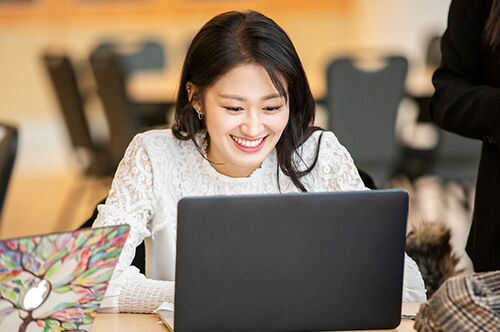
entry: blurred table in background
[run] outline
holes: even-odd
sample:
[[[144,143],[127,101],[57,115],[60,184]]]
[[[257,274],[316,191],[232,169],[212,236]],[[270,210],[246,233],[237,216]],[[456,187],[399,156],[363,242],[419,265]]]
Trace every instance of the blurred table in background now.
[[[128,78],[127,85],[127,91],[131,99],[135,102],[155,102],[174,101],[176,98],[180,76],[180,72],[176,74],[169,70],[163,71],[147,71],[135,73]]]
[[[128,93],[132,100],[139,102],[154,102],[175,101],[177,95],[180,78],[180,70],[177,72],[171,70],[159,71],[147,71],[135,73],[128,78],[127,87]],[[315,71],[311,72],[315,74],[309,74],[307,75],[310,87],[314,97],[317,100],[324,98],[326,89],[326,74]]]
[[[406,88],[408,96],[416,102],[418,106],[419,111],[418,120],[420,122],[431,122],[431,119],[429,111],[430,100],[434,92],[434,87],[432,83],[432,76],[435,69],[427,66],[422,68],[418,68],[409,72],[406,84]]]
[[[406,88],[409,94],[420,97],[425,96],[432,96],[434,92],[434,88],[432,84],[432,76],[435,68],[427,67],[423,67],[421,68],[416,68],[409,71],[406,84]]]

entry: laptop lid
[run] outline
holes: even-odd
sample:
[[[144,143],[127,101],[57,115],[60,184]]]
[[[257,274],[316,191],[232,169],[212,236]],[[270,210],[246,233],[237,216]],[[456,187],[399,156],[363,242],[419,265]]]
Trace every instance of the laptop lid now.
[[[0,241],[0,331],[62,331],[69,330],[88,331],[94,319],[96,311],[102,300],[129,231],[129,225],[114,226],[79,230],[71,232],[34,236]]]
[[[400,324],[405,237],[408,203],[407,193],[400,190],[366,191],[246,196],[184,198],[178,204],[178,217],[176,281],[174,320],[176,332],[193,331],[290,331],[394,328]]]

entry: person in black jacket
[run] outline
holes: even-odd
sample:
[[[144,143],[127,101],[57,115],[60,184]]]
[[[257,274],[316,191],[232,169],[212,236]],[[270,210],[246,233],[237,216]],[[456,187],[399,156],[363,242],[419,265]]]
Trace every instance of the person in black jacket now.
[[[500,270],[500,0],[453,0],[450,6],[447,29],[443,36],[441,46],[443,59],[441,65],[433,75],[433,83],[436,89],[431,101],[431,117],[443,129],[474,139],[480,139],[483,143],[476,187],[475,211],[466,249],[472,260],[476,271]]]

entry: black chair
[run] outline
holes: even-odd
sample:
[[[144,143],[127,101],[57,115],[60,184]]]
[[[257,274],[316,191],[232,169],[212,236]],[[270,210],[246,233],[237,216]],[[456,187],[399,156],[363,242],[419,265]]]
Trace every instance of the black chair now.
[[[14,165],[17,152],[18,142],[18,131],[16,127],[4,124],[0,124],[0,217],[1,219],[2,212]]]
[[[427,45],[426,51],[425,58],[426,65],[432,68],[436,68],[440,66],[442,57],[440,45],[441,43],[441,36],[439,35],[434,35],[429,38]]]
[[[378,189],[372,177],[365,171],[359,168],[357,169],[361,179],[363,182],[366,188],[368,188],[372,190]]]
[[[51,81],[59,106],[62,115],[76,155],[83,167],[85,175],[96,176],[111,176],[116,168],[117,163],[112,160],[108,150],[107,142],[100,142],[91,137],[90,131],[84,108],[85,101],[80,91],[74,67],[68,56],[64,55],[44,53],[43,57],[43,61]]]
[[[131,140],[136,134],[151,128],[167,125],[168,112],[171,106],[169,103],[135,103],[130,100],[126,90],[126,74],[122,64],[118,55],[105,49],[98,49],[91,53],[90,60],[97,86],[98,93],[104,108],[110,135],[110,152],[112,157],[115,162],[119,162]]]
[[[150,39],[144,40],[136,44],[125,45],[113,40],[104,41],[98,44],[95,48],[95,52],[111,52],[117,54],[127,75],[133,74],[137,72],[146,71],[156,71],[163,70],[166,66],[166,61],[165,52],[163,44],[157,41]],[[125,48],[132,48],[135,52],[127,52],[122,49]]]
[[[341,142],[350,152],[357,166],[362,168],[372,175],[376,183],[380,185],[391,177],[397,157],[398,150],[394,135],[396,114],[401,100],[404,95],[404,84],[408,67],[407,60],[400,56],[391,56],[379,59],[382,65],[374,69],[366,70],[358,66],[356,58],[340,58],[332,61],[327,68],[327,105],[329,116],[329,129],[333,130]]]
[[[165,68],[166,64],[164,48],[159,42],[152,40],[145,40],[140,43],[140,47],[138,51],[128,56],[127,59],[129,64],[129,68],[134,71],[142,71],[161,70]]]
[[[481,151],[481,141],[465,137],[440,129],[439,128],[440,138],[436,153],[436,158],[435,163],[432,168],[432,173],[446,180],[450,180],[464,182],[475,182],[479,166]]]

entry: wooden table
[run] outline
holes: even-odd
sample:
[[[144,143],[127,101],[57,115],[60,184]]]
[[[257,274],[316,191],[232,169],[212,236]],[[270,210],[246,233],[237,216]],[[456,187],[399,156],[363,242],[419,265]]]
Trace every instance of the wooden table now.
[[[180,80],[180,73],[175,73],[170,70],[164,71],[141,72],[134,74],[128,79],[127,86],[127,92],[131,99],[137,102],[154,102],[175,101],[178,89],[178,85]]]
[[[413,96],[432,96],[434,92],[434,87],[432,84],[432,76],[435,68],[425,67],[415,68],[408,72],[406,87],[407,93]]]
[[[169,330],[160,321],[156,315],[150,314],[98,314],[90,332],[133,332],[137,331],[160,332],[166,332]],[[402,320],[398,328],[391,330],[382,330],[386,332],[402,332],[415,331],[413,327],[414,321],[410,320]],[[415,314],[418,310],[419,304],[413,303],[404,303],[402,310],[403,314]]]

